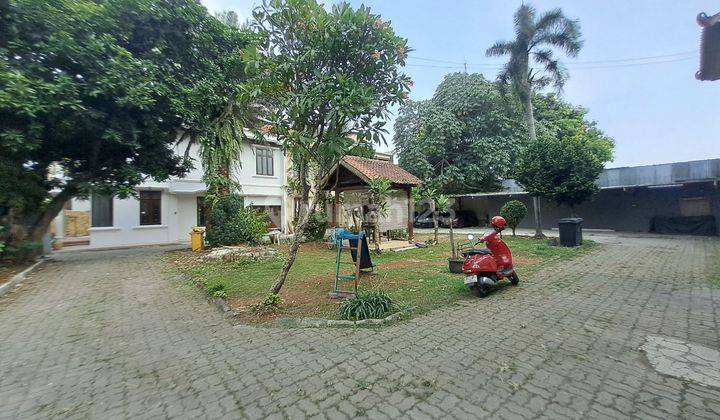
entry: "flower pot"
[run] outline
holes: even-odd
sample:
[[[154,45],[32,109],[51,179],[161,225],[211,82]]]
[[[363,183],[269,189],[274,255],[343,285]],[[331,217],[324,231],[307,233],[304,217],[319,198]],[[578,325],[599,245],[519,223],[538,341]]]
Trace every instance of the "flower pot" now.
[[[459,258],[450,258],[448,259],[449,267],[449,271],[452,273],[462,273],[462,267],[464,260],[465,259]]]

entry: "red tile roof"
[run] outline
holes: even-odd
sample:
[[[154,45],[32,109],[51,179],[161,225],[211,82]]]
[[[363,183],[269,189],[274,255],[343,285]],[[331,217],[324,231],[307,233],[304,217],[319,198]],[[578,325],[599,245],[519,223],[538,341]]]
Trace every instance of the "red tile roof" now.
[[[388,161],[352,156],[345,156],[343,160],[342,164],[348,167],[368,179],[388,178],[393,183],[403,185],[418,186],[422,185],[422,181],[418,178],[400,167]]]

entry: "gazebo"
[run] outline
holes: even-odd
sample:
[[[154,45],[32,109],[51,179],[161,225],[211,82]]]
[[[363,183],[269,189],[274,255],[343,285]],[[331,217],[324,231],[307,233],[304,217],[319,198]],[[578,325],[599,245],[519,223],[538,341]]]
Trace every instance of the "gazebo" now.
[[[406,226],[409,240],[413,239],[414,204],[411,189],[422,185],[422,181],[416,177],[388,160],[372,159],[354,156],[346,156],[331,170],[321,183],[321,190],[334,192],[331,214],[331,225],[337,227],[340,222],[340,206],[338,200],[340,192],[355,192],[360,193],[368,191],[370,180],[382,178],[388,179],[392,185],[392,189],[396,191],[389,201],[389,209],[390,217],[383,222],[385,227],[393,229],[400,229]]]

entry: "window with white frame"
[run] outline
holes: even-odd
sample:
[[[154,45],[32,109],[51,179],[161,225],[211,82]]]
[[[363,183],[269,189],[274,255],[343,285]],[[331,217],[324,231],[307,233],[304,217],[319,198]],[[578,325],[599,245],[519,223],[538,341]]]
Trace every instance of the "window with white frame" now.
[[[256,175],[273,176],[274,174],[273,150],[268,148],[256,148]]]

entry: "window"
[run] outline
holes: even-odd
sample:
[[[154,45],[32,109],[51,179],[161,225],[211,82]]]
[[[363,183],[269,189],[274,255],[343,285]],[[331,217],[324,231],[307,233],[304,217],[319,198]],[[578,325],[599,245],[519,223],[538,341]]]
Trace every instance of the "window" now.
[[[273,158],[273,150],[265,148],[256,148],[256,175],[265,175],[270,176],[274,175]]]
[[[91,227],[108,227],[113,226],[113,196],[108,195],[93,194],[91,198]]]
[[[140,191],[139,199],[140,203],[140,225],[161,225],[161,191]]]
[[[195,226],[204,227],[205,225],[205,208],[204,197],[202,196],[198,196],[196,200],[197,206],[197,225]]]

